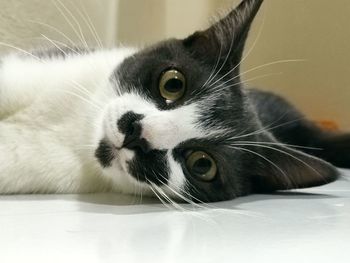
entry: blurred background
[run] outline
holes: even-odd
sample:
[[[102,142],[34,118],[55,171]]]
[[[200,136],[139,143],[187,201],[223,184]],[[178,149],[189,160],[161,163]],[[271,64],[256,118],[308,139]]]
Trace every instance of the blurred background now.
[[[251,86],[273,91],[286,97],[298,107],[309,117],[318,121],[326,120],[335,121],[343,130],[350,130],[350,35],[349,26],[350,2],[346,0],[266,0],[255,22],[246,47],[246,52],[251,51],[243,63],[242,72],[266,64],[272,64],[250,72],[244,75],[244,79]],[[85,40],[88,44],[109,47],[117,44],[139,46],[144,46],[169,37],[184,37],[196,30],[206,28],[210,23],[210,18],[238,4],[239,0],[36,0],[0,0],[0,54],[12,50],[29,49],[39,46],[52,46],[59,43],[72,44],[82,44]],[[305,61],[277,63],[276,61],[301,60]]]

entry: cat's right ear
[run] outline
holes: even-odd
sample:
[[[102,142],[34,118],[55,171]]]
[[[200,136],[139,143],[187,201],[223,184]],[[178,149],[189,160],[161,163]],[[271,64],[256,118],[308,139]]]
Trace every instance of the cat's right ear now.
[[[269,146],[263,145],[264,150],[261,154],[261,162],[250,170],[253,174],[252,179],[252,185],[255,192],[268,192],[280,190],[285,190],[301,188],[305,188],[323,185],[335,181],[339,176],[339,171],[332,165],[318,158],[288,147],[277,145],[271,145]]]
[[[217,60],[221,65],[230,68],[238,64],[241,59],[246,39],[248,35],[251,24],[259,9],[263,1],[264,0],[243,0],[239,5],[226,16],[214,24],[206,30],[202,31],[198,31],[183,40],[183,44],[194,56],[211,65],[215,64]]]

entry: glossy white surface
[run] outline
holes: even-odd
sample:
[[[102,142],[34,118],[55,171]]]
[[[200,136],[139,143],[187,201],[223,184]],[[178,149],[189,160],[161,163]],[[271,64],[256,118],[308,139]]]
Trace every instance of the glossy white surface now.
[[[161,262],[285,262],[321,262],[350,262],[350,172],[346,171],[342,180],[322,187],[299,191],[280,193],[272,195],[255,195],[221,203],[211,204],[215,208],[195,211],[188,205],[182,205],[187,211],[172,211],[153,200],[146,200],[142,205],[139,200],[129,197],[105,194],[92,195],[0,196],[0,262]]]

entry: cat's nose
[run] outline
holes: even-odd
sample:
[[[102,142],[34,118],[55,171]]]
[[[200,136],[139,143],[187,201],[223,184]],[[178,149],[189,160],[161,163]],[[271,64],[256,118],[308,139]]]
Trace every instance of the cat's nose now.
[[[140,120],[144,118],[144,116],[140,114],[137,114],[133,112],[127,112],[122,116],[118,122],[118,126],[119,130],[125,134],[124,142],[123,143],[122,147],[125,148],[134,150],[137,149],[141,149],[144,153],[148,153],[151,149],[149,144],[146,139],[142,138],[141,139],[142,126],[140,122]]]
[[[139,122],[136,122],[132,123],[130,128],[130,132],[126,133],[125,136],[125,138],[122,147],[130,149],[137,149],[137,148],[141,149],[144,153],[148,153],[151,150],[149,144],[144,138],[140,138],[141,133],[142,129],[141,125]]]

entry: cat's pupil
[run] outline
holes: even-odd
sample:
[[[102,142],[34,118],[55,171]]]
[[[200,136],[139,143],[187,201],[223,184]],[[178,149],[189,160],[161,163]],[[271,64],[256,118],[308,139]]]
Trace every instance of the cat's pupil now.
[[[201,158],[197,160],[192,167],[192,172],[197,175],[199,176],[206,175],[204,174],[208,173],[212,166],[212,162],[209,159],[205,158]]]
[[[181,91],[183,87],[183,83],[180,79],[174,78],[172,78],[166,82],[164,86],[165,90],[166,90],[171,93],[175,93]]]

